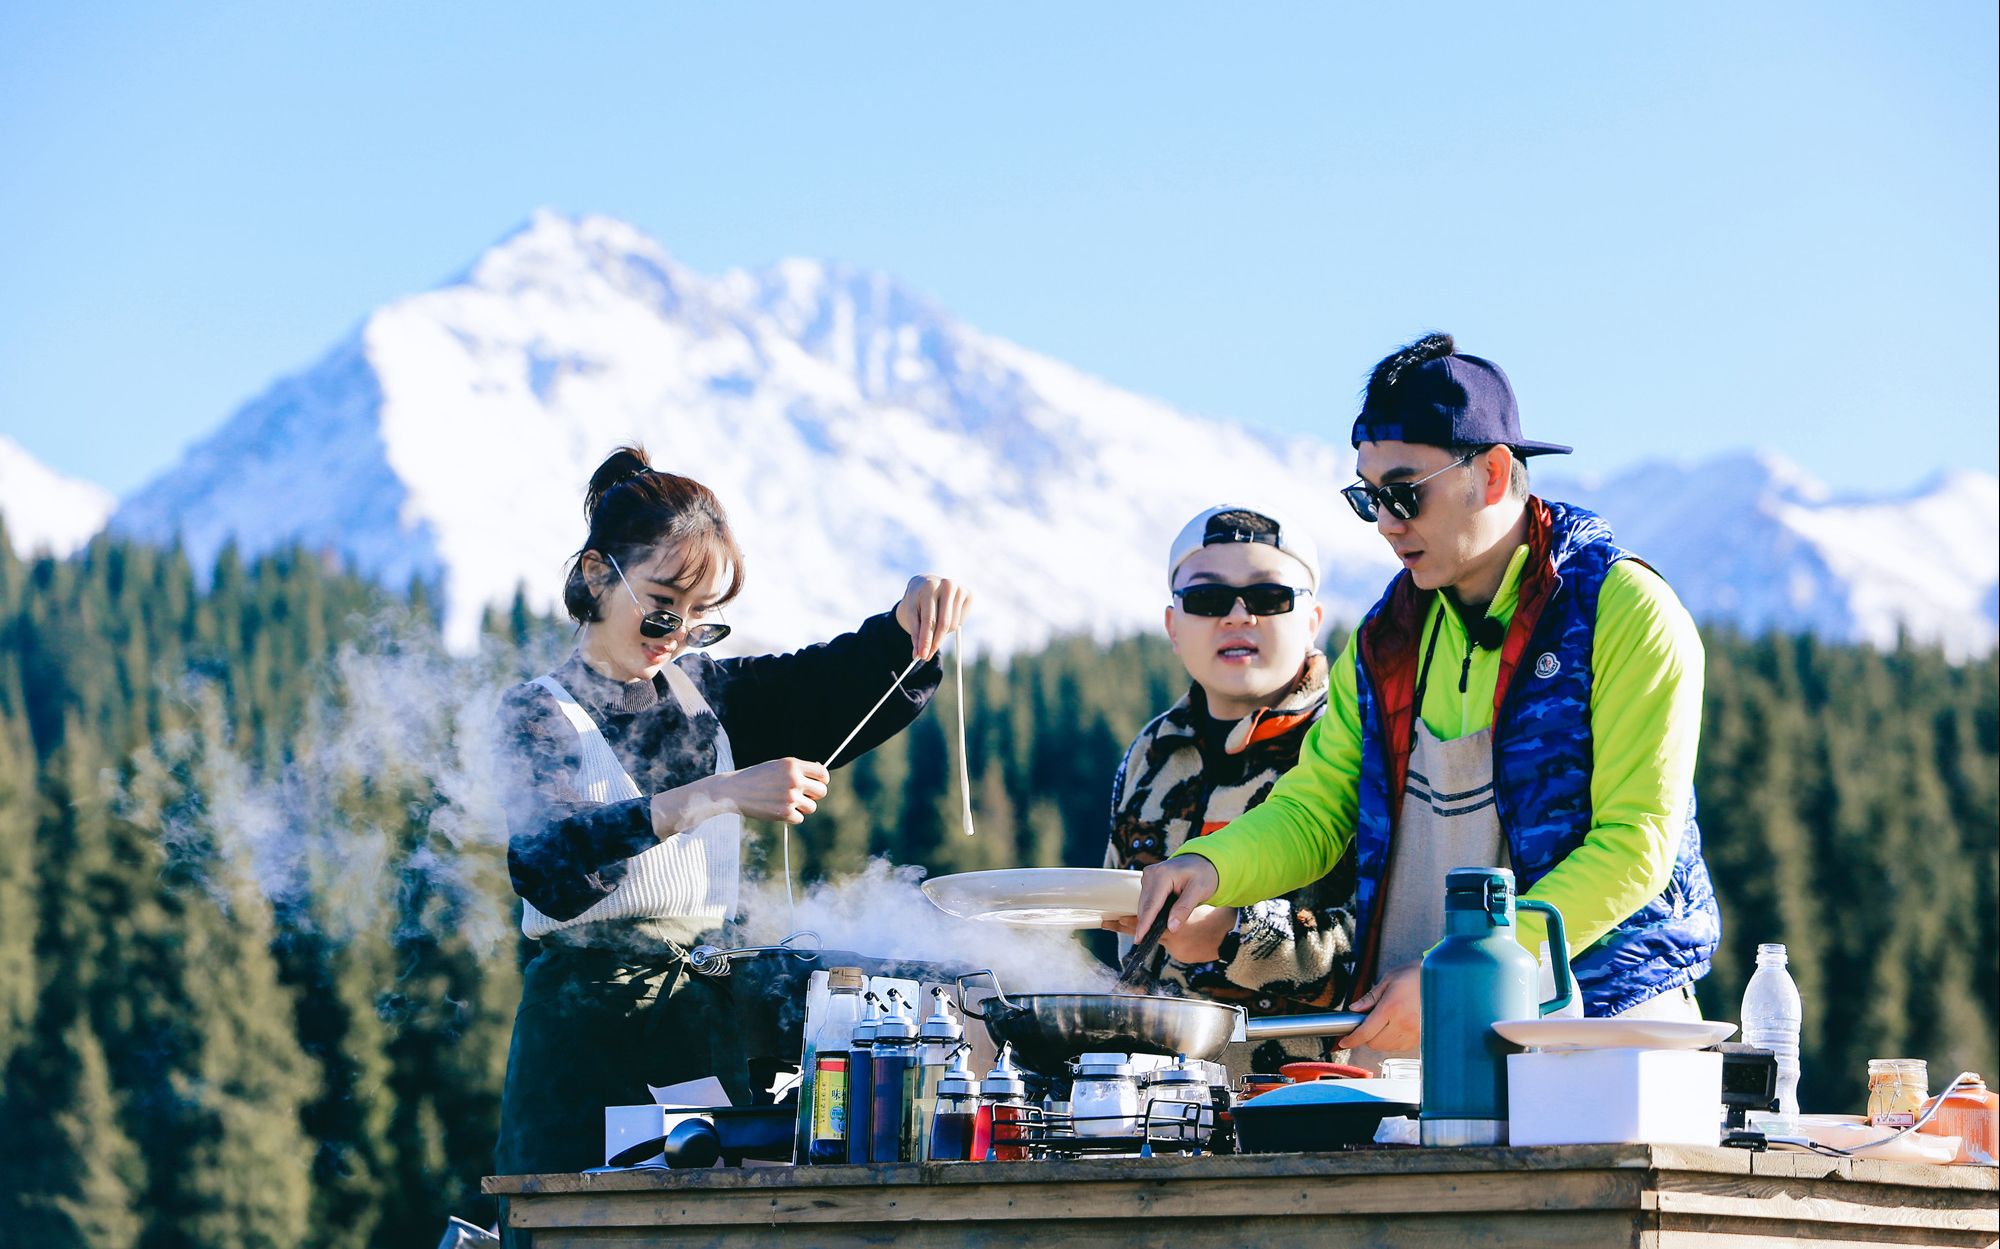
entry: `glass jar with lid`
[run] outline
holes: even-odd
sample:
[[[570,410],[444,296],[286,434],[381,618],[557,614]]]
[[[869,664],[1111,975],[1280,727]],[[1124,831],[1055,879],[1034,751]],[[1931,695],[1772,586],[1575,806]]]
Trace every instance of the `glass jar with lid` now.
[[[1870,1125],[1894,1130],[1912,1126],[1928,1095],[1927,1063],[1923,1059],[1893,1058],[1870,1060],[1868,1064],[1869,1087],[1867,1113]]]
[[[1137,1135],[1142,1104],[1140,1093],[1128,1055],[1112,1053],[1086,1053],[1077,1062],[1070,1097],[1070,1108],[1076,1134],[1082,1137],[1112,1137]]]
[[[1215,1127],[1212,1087],[1207,1073],[1199,1069],[1183,1053],[1174,1064],[1155,1073],[1145,1089],[1144,1131],[1153,1138],[1193,1142],[1206,1140]]]
[[[1421,1060],[1416,1058],[1385,1058],[1381,1064],[1380,1079],[1405,1081],[1420,1089],[1421,1085],[1422,1067]]]

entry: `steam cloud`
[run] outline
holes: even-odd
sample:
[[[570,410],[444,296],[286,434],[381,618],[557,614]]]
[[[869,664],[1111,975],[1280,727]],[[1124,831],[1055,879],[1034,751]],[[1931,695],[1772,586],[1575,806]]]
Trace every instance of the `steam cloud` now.
[[[1069,930],[1008,925],[962,919],[938,909],[919,889],[926,870],[876,857],[854,876],[814,884],[796,895],[796,928],[817,931],[824,946],[888,959],[967,964],[992,968],[1008,993],[1107,993],[1115,989],[1116,974],[1084,949]],[[789,933],[788,904],[782,879],[745,880],[741,934],[746,944],[774,944]]]
[[[293,735],[290,758],[277,774],[259,778],[236,752],[218,688],[208,681],[181,679],[178,688],[192,724],[141,753],[125,783],[111,783],[110,799],[123,813],[156,830],[170,858],[193,873],[226,906],[229,880],[246,877],[296,925],[312,922],[336,942],[367,933],[411,936],[396,925],[447,923],[481,958],[496,955],[518,935],[517,912],[505,869],[507,830],[496,769],[499,696],[519,678],[508,655],[451,656],[420,631],[384,620],[364,644],[344,646],[327,668],[321,694]],[[992,967],[1008,992],[1111,992],[1116,978],[1066,930],[1018,927],[958,919],[936,908],[918,888],[926,869],[876,858],[855,875],[798,888],[794,925],[782,877],[748,877],[741,886],[741,921],[720,938],[730,945],[776,944],[794,927],[817,931],[824,946],[889,959]],[[456,903],[448,909],[398,907],[397,902],[418,888]],[[195,792],[174,800],[175,776],[192,780]],[[536,656],[543,671],[560,656]]]

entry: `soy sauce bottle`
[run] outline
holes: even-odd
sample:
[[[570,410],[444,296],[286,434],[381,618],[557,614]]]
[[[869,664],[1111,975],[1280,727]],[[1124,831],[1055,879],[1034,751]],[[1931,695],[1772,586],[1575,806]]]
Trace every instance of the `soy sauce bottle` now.
[[[915,1019],[906,1012],[911,1005],[902,1001],[894,989],[890,990],[890,1011],[878,1026],[872,1049],[872,1074],[869,1157],[873,1163],[914,1161],[916,1090],[920,1060]]]
[[[852,1034],[864,1011],[861,992],[866,980],[859,969],[847,966],[830,969],[824,1021],[815,1029],[809,1059],[813,1075],[806,1156],[809,1165],[822,1165],[846,1161],[847,1137],[856,1113],[848,1095]]]
[[[863,1163],[870,1161],[870,1110],[872,1103],[872,1045],[881,1020],[881,1000],[872,992],[863,995],[867,1012],[855,1027],[850,1040],[847,1101],[849,1129],[846,1134],[846,1162]]]

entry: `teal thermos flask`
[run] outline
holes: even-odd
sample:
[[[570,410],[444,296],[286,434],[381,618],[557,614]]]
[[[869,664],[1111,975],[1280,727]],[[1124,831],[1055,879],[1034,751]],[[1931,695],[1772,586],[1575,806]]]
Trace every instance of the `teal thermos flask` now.
[[[1505,868],[1461,867],[1448,872],[1444,905],[1445,936],[1423,959],[1421,967],[1421,1052],[1423,1077],[1420,1138],[1425,1146],[1487,1146],[1507,1143],[1506,1053],[1516,1049],[1491,1029],[1493,1023],[1553,1013],[1567,1007],[1574,989],[1565,958],[1555,957],[1555,998],[1538,1003],[1538,961],[1516,939],[1516,906],[1547,914],[1550,951],[1567,950],[1560,912],[1551,904],[1514,898],[1514,874]]]

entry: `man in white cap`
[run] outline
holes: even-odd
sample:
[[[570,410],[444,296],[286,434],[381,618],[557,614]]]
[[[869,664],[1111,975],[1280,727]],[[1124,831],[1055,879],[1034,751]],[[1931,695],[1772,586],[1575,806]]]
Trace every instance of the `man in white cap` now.
[[[1328,689],[1327,659],[1315,644],[1325,613],[1316,599],[1320,562],[1311,536],[1268,508],[1220,505],[1195,516],[1170,547],[1165,630],[1192,683],[1187,695],[1144,728],[1128,749],[1114,784],[1108,867],[1139,868],[1160,862],[1188,841],[1219,829],[1263,800],[1279,776],[1296,764],[1304,734],[1325,708]],[[1326,1009],[1344,1000],[1352,973],[1352,864],[1285,895],[1240,907],[1205,907],[1164,940],[1149,969],[1156,983],[1243,1006],[1255,1016]],[[1314,1041],[1257,1054],[1251,1065],[1265,1071],[1292,1057],[1320,1057]],[[1112,925],[1130,936],[1132,920]]]

